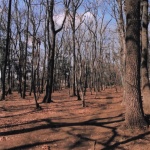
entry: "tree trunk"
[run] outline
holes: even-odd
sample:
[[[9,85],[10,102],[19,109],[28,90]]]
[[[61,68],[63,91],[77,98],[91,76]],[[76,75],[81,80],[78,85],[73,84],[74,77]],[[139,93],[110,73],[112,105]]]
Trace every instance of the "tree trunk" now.
[[[126,20],[127,24],[126,33],[126,46],[127,50],[126,63],[126,103],[125,122],[127,127],[132,128],[139,128],[144,127],[147,125],[145,120],[142,105],[141,95],[140,84],[140,0],[126,0],[126,5],[127,11]]]
[[[66,11],[65,16],[62,23],[60,28],[56,30],[55,28],[54,17],[53,19],[54,14],[53,14],[55,2],[54,0],[49,1],[47,0],[47,4],[48,8],[47,11],[48,15],[47,22],[47,29],[48,43],[48,47],[49,51],[48,58],[47,77],[46,92],[45,96],[43,100],[44,103],[48,103],[52,102],[51,96],[52,98],[53,83],[54,67],[55,48],[56,36],[57,33],[61,31],[64,25],[66,18],[67,12],[68,11]],[[67,10],[67,9],[70,3],[70,1],[66,2],[64,0],[64,4],[66,9]],[[51,30],[51,35],[50,33]]]
[[[37,101],[38,99],[36,87],[35,88],[36,84],[35,86],[36,80],[38,80],[36,77],[36,70],[34,70],[33,75],[33,83],[32,83],[34,95],[35,103],[36,109],[41,109],[41,108],[38,102]]]
[[[142,92],[144,108],[145,112],[147,112],[147,114],[150,108],[150,99],[149,101],[150,93],[149,79],[148,70],[148,0],[142,0],[142,25],[141,42],[142,51],[141,62],[141,74]]]
[[[118,5],[119,9],[119,26],[118,24],[119,28],[120,44],[121,46],[120,55],[121,71],[122,80],[123,90],[123,99],[122,104],[125,104],[125,91],[126,93],[125,86],[125,64],[126,50],[125,35],[125,24],[123,16],[123,1],[121,0],[117,0]]]
[[[75,81],[76,77],[76,74],[75,76],[76,71],[75,70],[76,58],[75,45],[75,15],[74,13],[73,18],[74,18],[72,27],[73,33],[72,33],[73,47],[73,92],[72,96],[76,96],[76,89],[75,91],[76,87],[75,85],[76,79]]]
[[[7,35],[6,46],[5,57],[4,55],[5,59],[4,57],[5,61],[4,59],[4,65],[2,75],[2,95],[1,99],[4,100],[5,98],[5,83],[6,73],[7,61],[9,52],[10,38],[10,29],[11,15],[11,6],[12,0],[9,0],[9,8],[8,15],[7,30]]]
[[[57,34],[53,33],[51,46],[51,50],[49,50],[49,54],[51,52],[49,61],[48,62],[48,66],[47,75],[48,73],[47,81],[46,90],[46,94],[43,100],[44,103],[48,103],[52,102],[52,97],[51,99],[52,94],[53,84],[53,79],[54,65],[55,48],[55,39],[56,35]]]
[[[12,53],[11,52],[12,50],[11,51],[9,46],[9,55],[8,55],[8,58],[9,60],[8,60],[8,89],[6,94],[6,96],[7,94],[12,94],[12,91],[11,88],[12,88],[12,85],[11,85],[11,63],[10,62],[12,58],[11,57],[12,56]],[[10,55],[11,54],[11,55]]]
[[[32,57],[31,66],[32,64],[31,69],[31,81],[30,85],[31,83],[30,88],[30,92],[29,94],[31,97],[33,89],[33,84],[34,80],[33,82],[34,75],[33,64],[34,66],[33,62],[34,56],[35,50],[34,52],[35,46],[35,35],[33,32],[33,36],[32,47]],[[34,28],[34,27],[33,26],[33,28]]]
[[[46,45],[45,48],[45,52],[44,56],[43,69],[42,74],[41,87],[41,92],[42,94],[44,90],[45,76],[45,67],[46,63],[45,65],[46,59]]]
[[[26,42],[25,49],[25,53],[24,60],[25,58],[24,63],[23,68],[24,66],[23,71],[23,79],[24,77],[23,86],[23,93],[22,98],[25,99],[26,93],[26,77],[27,79],[26,74],[27,61],[27,57],[28,43],[28,35],[29,21],[29,17],[30,5],[30,0],[29,1],[29,2],[27,2],[28,11],[27,14],[28,12],[27,16],[27,20],[26,35]]]

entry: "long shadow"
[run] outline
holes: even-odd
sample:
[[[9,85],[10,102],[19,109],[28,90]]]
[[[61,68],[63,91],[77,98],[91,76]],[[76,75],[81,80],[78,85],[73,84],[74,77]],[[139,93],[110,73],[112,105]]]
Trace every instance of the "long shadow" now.
[[[109,95],[111,96],[97,98],[95,98],[101,100],[104,99],[113,99],[123,97],[121,96],[113,96]]]
[[[2,126],[0,126],[0,130],[2,128],[7,128],[8,129],[9,128],[16,127],[24,125],[35,124],[36,123],[40,123],[44,120],[34,120],[32,121],[23,123],[13,124],[6,125]],[[0,136],[1,134],[3,132],[0,132]]]
[[[61,140],[54,140],[52,141],[40,142],[29,144],[18,146],[11,148],[6,149],[9,150],[20,150],[25,149],[32,148],[36,146],[40,146],[45,144],[49,144],[60,141]]]
[[[46,129],[52,129],[65,127],[78,126],[82,126],[86,125],[88,126],[92,125],[90,126],[95,126],[104,127],[104,125],[107,125],[118,122],[121,122],[125,119],[119,118],[123,115],[122,114],[114,117],[106,118],[93,119],[86,121],[81,122],[69,123],[64,122],[60,123],[56,122],[53,122],[49,119],[43,119],[39,121],[36,122],[46,122],[49,124],[45,124],[31,128],[19,129],[14,130],[10,131],[1,132],[0,135],[3,136],[13,135],[17,134],[21,134],[34,131]],[[107,122],[109,121],[98,122],[96,121],[100,121],[105,119],[116,119],[118,120],[111,121]],[[31,124],[29,123],[31,122],[27,123],[27,124]],[[32,122],[36,123],[35,121]],[[108,126],[107,128],[109,128]]]
[[[28,108],[35,108],[35,104],[25,104],[27,105],[23,104],[25,105],[11,105],[6,108],[3,106],[0,107],[1,110],[3,111],[10,112],[16,110],[18,110],[16,111]],[[13,102],[14,102],[14,101],[13,100]]]
[[[101,113],[96,113],[98,114],[90,114],[92,115],[88,114],[90,115],[85,115],[83,114],[78,117],[77,116],[73,117],[71,117],[71,119],[78,119],[78,120],[82,118],[89,117],[94,117],[100,114]],[[70,115],[69,113],[68,115],[65,116],[67,117],[61,117],[60,120],[66,119],[70,119]],[[58,119],[58,117],[53,117],[53,119]],[[102,118],[101,117],[101,119],[102,119]],[[103,119],[104,119],[104,118],[103,117]]]
[[[135,136],[133,137],[128,139],[121,142],[116,142],[115,144],[111,145],[106,145],[105,143],[105,148],[101,149],[104,150],[112,150],[116,148],[122,144],[126,144],[126,143],[140,139],[144,138],[145,136],[150,135],[150,131],[142,134],[137,135],[139,136]]]
[[[116,97],[108,96],[103,98],[98,98],[101,99],[112,99]]]
[[[4,116],[0,117],[1,118],[5,118],[14,117],[21,116],[33,113],[34,112],[36,112],[36,110],[34,110],[27,112],[18,114],[16,115],[12,115]]]
[[[80,139],[68,147],[71,149],[78,147],[83,146],[83,143],[87,141],[91,141],[102,145],[104,146],[103,150],[112,150],[117,148],[123,150],[123,144],[143,138],[148,135],[150,135],[150,131],[142,134],[140,134],[134,137],[132,137],[120,142],[116,142],[116,143],[111,145],[111,144],[117,136],[119,136],[118,132],[117,131],[118,126],[111,126],[112,123],[115,123],[124,121],[123,116],[123,114],[120,114],[120,115],[112,117],[103,118],[91,119],[86,121],[80,122],[73,122],[69,123],[65,122],[52,122],[51,119],[47,118],[48,119],[42,119],[38,121],[32,121],[24,124],[39,123],[41,124],[43,121],[43,125],[38,125],[34,127],[30,128],[21,129],[17,129],[12,131],[9,131],[1,132],[0,135],[3,136],[13,135],[27,133],[34,131],[40,130],[49,129],[53,130],[65,127],[87,126],[89,126],[102,127],[108,129],[109,129],[112,134],[107,141],[104,142],[104,141],[95,140],[86,136],[87,135],[82,134],[78,134],[76,135],[69,131],[68,134],[75,136],[79,138]],[[37,143],[25,145],[20,146],[11,148],[9,150],[26,148],[30,148],[35,146],[44,144],[44,142],[40,142],[42,143]],[[47,144],[50,144],[52,142],[47,142]],[[105,119],[109,120],[111,121],[105,121]],[[17,125],[22,125],[20,124],[19,124]],[[44,123],[46,122],[47,124]],[[16,124],[15,126],[17,126]]]
[[[118,136],[117,130],[116,132],[117,127],[113,127],[102,125],[100,126],[104,128],[110,129],[113,134],[109,139],[107,142],[100,142],[100,141],[96,139],[97,140],[93,139],[92,139],[84,135],[80,134],[74,135],[74,136],[77,136],[79,140],[78,140],[73,144],[69,146],[69,149],[72,149],[84,146],[84,143],[91,142],[93,142],[93,148],[91,148],[95,150],[96,148],[95,149],[96,144],[99,144],[104,146],[109,145],[110,145],[110,143],[114,140],[116,136]],[[73,134],[70,132],[68,133],[73,136]]]
[[[115,144],[110,145],[112,141],[116,138],[115,137],[119,136],[119,135],[116,130],[117,129],[113,127],[103,126],[103,127],[111,129],[111,131],[113,134],[108,140],[107,142],[102,142],[92,139],[91,139],[80,134],[76,135],[79,139],[80,140],[78,140],[73,144],[70,146],[69,145],[70,149],[78,148],[76,147],[84,146],[84,142],[92,141],[93,143],[102,145],[104,146],[104,148],[100,150],[115,150],[116,148],[118,149],[125,150],[123,146],[123,144],[124,144],[134,141],[141,139],[142,139],[148,135],[150,135],[150,131],[146,132],[147,133],[140,134],[136,136],[132,137],[120,142],[116,142]],[[97,149],[95,148],[94,147],[93,145],[93,148],[94,149]],[[72,135],[71,132],[70,134]]]
[[[53,122],[49,119],[42,119],[38,121],[32,121],[24,124],[38,123],[45,122],[48,124],[39,125],[41,126],[36,126],[32,128],[18,129],[17,130],[1,132],[0,135],[0,136],[4,136],[20,134],[27,133],[34,131],[48,129],[54,130],[59,128],[66,127],[86,126],[92,126],[103,127],[109,129],[111,129],[114,133],[114,134],[107,143],[108,144],[117,136],[116,129],[116,127],[111,127],[107,125],[118,122],[121,122],[125,119],[122,119],[122,114],[120,114],[120,115],[112,117],[105,118],[101,118],[93,119],[81,122],[65,123],[67,122],[58,123],[60,122]],[[72,145],[70,148],[76,147],[78,146],[82,146],[82,143],[86,140],[93,140],[86,137],[81,135],[81,134],[76,135],[80,138],[80,140]],[[13,149],[17,150],[24,148],[29,148],[33,147],[37,145],[41,145],[45,143],[43,142],[39,143],[37,143],[25,145],[14,147],[9,149],[9,150],[13,150]],[[109,120],[114,119],[111,121],[104,121],[105,119]],[[49,144],[50,144],[50,142],[46,143]],[[17,124],[20,125],[22,124]],[[57,129],[56,131],[58,132]],[[22,125],[24,125],[23,123]],[[17,126],[16,124],[15,126]],[[101,144],[103,144],[102,142]]]
[[[90,138],[83,136],[85,135],[77,134],[79,135],[75,135],[80,139],[78,140],[73,144],[69,146],[69,149],[73,149],[79,147],[80,149],[82,145],[83,147],[85,142],[88,143],[86,142],[90,141],[94,143],[95,143],[95,140],[94,139],[90,139]],[[73,136],[74,136],[72,133],[68,133]],[[100,143],[98,144],[103,144],[101,143]]]

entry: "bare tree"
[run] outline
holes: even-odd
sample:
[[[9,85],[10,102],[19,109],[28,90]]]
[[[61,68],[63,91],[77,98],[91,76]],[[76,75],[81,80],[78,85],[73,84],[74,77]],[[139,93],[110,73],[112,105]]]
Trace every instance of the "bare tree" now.
[[[119,36],[119,37],[118,41],[119,39],[120,49],[119,47],[120,51],[119,53],[120,55],[120,67],[119,65],[122,82],[123,88],[123,99],[122,104],[126,103],[125,102],[125,91],[126,93],[125,86],[125,66],[126,50],[126,44],[125,39],[126,31],[125,26],[126,28],[125,15],[125,4],[124,6],[125,0],[108,0],[107,2],[109,5],[111,9],[111,12],[109,12],[111,15],[115,20],[117,24],[117,32]]]
[[[72,96],[76,96],[76,88],[75,84],[76,80],[75,73],[75,69],[76,57],[76,53],[75,38],[75,33],[78,27],[76,27],[76,17],[78,8],[80,7],[83,1],[84,0],[72,0],[71,3],[71,9],[70,14],[71,20],[70,24],[71,22],[72,34],[72,42],[73,56],[73,91]]]
[[[125,66],[126,50],[125,35],[126,34],[125,29],[125,23],[123,15],[124,16],[123,6],[124,8],[124,0],[117,0],[118,6],[118,10],[119,16],[118,20],[116,17],[116,21],[118,25],[118,28],[120,40],[120,46],[121,46],[120,50],[120,54],[121,70],[122,79],[123,89],[124,87],[123,92],[123,104],[125,101],[125,94],[126,90],[125,89],[125,84],[124,86],[125,82],[125,73],[126,75],[125,70]]]
[[[39,48],[39,44],[41,43],[40,36],[38,36],[38,32],[40,27],[43,20],[43,16],[42,15],[43,11],[42,9],[42,5],[40,5],[39,8],[38,14],[35,9],[37,7],[33,7],[29,6],[31,7],[30,10],[31,8],[30,13],[30,21],[32,25],[32,32],[33,33],[29,32],[30,36],[32,39],[32,58],[31,65],[32,63],[31,70],[31,81],[30,96],[32,92],[34,87],[33,86],[34,82],[33,84],[34,80],[33,81],[34,76],[33,61],[33,60],[35,56],[34,56],[37,52],[37,50],[40,56],[40,51],[38,50],[41,50],[37,48]],[[40,58],[41,57],[37,58],[40,59]],[[44,65],[45,67],[45,62]],[[45,40],[46,42],[46,39]],[[39,68],[38,69],[39,71]]]
[[[85,40],[84,42],[85,38],[86,29],[83,29],[80,27],[77,33],[78,33],[76,37],[77,49],[77,53],[76,60],[77,58],[76,69],[76,76],[77,88],[77,92],[78,100],[82,100],[82,107],[85,107],[86,106],[85,101],[85,97],[84,99],[85,94],[85,90],[84,90],[86,87],[87,71],[86,66],[87,61],[84,55],[83,54],[83,49],[82,49],[83,47],[86,48],[86,44]],[[85,43],[85,47],[84,45]]]
[[[126,24],[127,22],[126,31],[126,46],[127,50],[126,61],[126,104],[125,121],[126,125],[130,128],[133,128],[138,127],[138,128],[146,126],[147,124],[145,120],[142,105],[141,95],[140,84],[140,0],[136,0],[134,1],[130,0],[126,0]]]
[[[26,41],[25,46],[25,53],[24,57],[23,72],[23,93],[22,97],[25,98],[26,94],[26,78],[27,72],[26,71],[27,67],[26,69],[27,65],[27,54],[28,44],[28,40],[29,36],[28,38],[29,23],[29,19],[30,9],[31,2],[32,1],[28,0],[29,1],[25,0],[25,2],[27,6],[27,20],[26,24],[25,37],[26,40],[25,43]]]
[[[9,1],[9,5],[8,16],[7,29],[7,33],[6,46],[6,50],[4,56],[5,60],[3,61],[5,62],[4,65],[2,73],[2,95],[1,99],[4,100],[5,98],[5,80],[6,76],[4,75],[6,75],[6,71],[7,63],[9,52],[10,38],[10,30],[11,16],[11,5],[12,1],[10,0]]]
[[[141,45],[142,49],[141,56],[141,78],[142,88],[143,102],[145,110],[145,111],[149,112],[150,107],[150,103],[149,99],[150,95],[149,92],[150,94],[149,76],[148,71],[148,0],[142,0],[141,3],[142,7],[141,5],[142,10],[141,11],[142,15],[141,22],[142,27],[140,28],[142,28],[141,35]]]
[[[64,0],[63,3],[64,1],[65,11],[65,16],[62,23],[60,28],[56,29],[54,21],[54,9],[55,1],[53,0],[47,0],[46,4],[47,12],[47,30],[48,34],[47,32],[48,40],[48,60],[47,75],[46,88],[46,92],[45,96],[43,100],[43,102],[48,103],[52,102],[51,95],[52,95],[53,81],[54,65],[55,48],[56,44],[55,41],[56,43],[56,37],[57,33],[61,31],[65,22],[68,11],[69,3],[70,5],[70,0]]]

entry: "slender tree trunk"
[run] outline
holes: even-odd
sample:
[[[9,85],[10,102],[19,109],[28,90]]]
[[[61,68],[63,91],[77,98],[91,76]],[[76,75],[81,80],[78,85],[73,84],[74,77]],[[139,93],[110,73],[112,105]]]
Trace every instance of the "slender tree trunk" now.
[[[147,125],[145,120],[142,105],[141,95],[140,82],[140,0],[126,0],[126,6],[127,10],[126,19],[127,24],[126,33],[126,46],[127,50],[126,63],[126,103],[125,122],[128,128],[134,128],[138,127],[139,128],[143,127]]]
[[[72,28],[73,32],[72,34],[73,44],[73,92],[72,96],[76,96],[76,88],[75,84],[76,80],[76,76],[75,73],[76,73],[75,69],[76,59],[75,46],[75,15],[74,13],[73,28],[72,26],[73,30]]]
[[[42,75],[41,88],[41,92],[42,94],[44,90],[45,76],[45,67],[46,63],[45,65],[46,59],[46,44],[44,44],[45,46],[45,52],[44,56],[43,69]]]
[[[29,17],[30,5],[30,0],[29,1],[29,2],[27,2],[28,10],[27,14],[28,12],[27,17],[27,21],[26,34],[26,42],[25,49],[25,53],[24,60],[25,58],[24,62],[24,66],[22,67],[24,67],[23,76],[24,79],[23,84],[23,96],[22,94],[23,99],[25,99],[26,93],[26,71],[27,61],[27,57],[28,43],[28,35],[29,21]]]
[[[86,93],[87,86],[88,82],[87,84],[88,78],[88,74],[87,63],[86,65],[85,69],[86,68],[85,76],[84,89],[84,93],[83,91],[85,97]]]
[[[11,83],[11,66],[10,62],[12,54],[11,52],[12,50],[11,51],[9,47],[9,53],[8,60],[9,58],[8,63],[8,90],[6,96],[8,94],[12,94],[12,93],[11,86],[12,88]],[[11,54],[11,55],[10,56],[10,54]]]
[[[30,91],[29,95],[31,96],[33,89],[33,84],[34,80],[33,82],[34,75],[33,64],[34,66],[33,62],[34,56],[35,51],[34,53],[35,45],[35,34],[33,34],[32,48],[32,57],[31,66],[32,64],[31,69],[31,80]]]
[[[123,99],[122,104],[125,104],[125,93],[126,95],[125,91],[126,93],[125,86],[125,73],[126,75],[125,70],[125,66],[126,50],[125,35],[125,24],[123,16],[123,1],[121,0],[117,0],[118,5],[119,9],[119,20],[118,27],[119,25],[118,30],[119,28],[120,43],[121,47],[120,54],[121,70],[122,81],[123,89]]]
[[[19,85],[18,89],[19,87],[18,92],[19,92],[21,97],[22,97],[22,68],[21,70],[22,66],[21,59],[19,59]],[[21,54],[20,55],[21,57]]]
[[[76,25],[76,17],[77,11],[81,4],[82,4],[83,0],[75,0],[77,1],[72,0],[71,3],[71,7],[72,11],[71,9],[72,15],[70,12],[71,19],[72,23],[71,21],[72,33],[72,40],[73,44],[72,42],[73,56],[73,91],[72,96],[76,96],[76,46],[75,39]]]

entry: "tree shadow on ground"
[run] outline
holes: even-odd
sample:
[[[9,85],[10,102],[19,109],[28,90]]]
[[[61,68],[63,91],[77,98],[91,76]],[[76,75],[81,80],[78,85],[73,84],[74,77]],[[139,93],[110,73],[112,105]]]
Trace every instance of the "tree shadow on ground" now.
[[[27,115],[33,113],[37,111],[37,109],[36,111],[34,107],[34,110],[23,113],[21,113],[14,115],[10,115],[0,116],[1,120],[3,118],[9,118],[14,117]]]
[[[22,146],[18,146],[11,148],[6,149],[8,150],[20,150],[25,149],[32,148],[38,145],[38,146],[47,144],[51,144],[59,141],[61,140],[56,140],[52,141],[40,142],[30,144],[20,145]],[[50,150],[50,147],[49,148]]]
[[[112,150],[118,148],[122,145],[128,143],[132,141],[135,141],[139,139],[143,139],[145,136],[150,135],[150,131],[146,132],[142,134],[140,134],[136,136],[132,137],[120,142],[116,142],[115,144],[111,145],[106,145],[105,143],[105,148],[101,149],[104,150]]]
[[[50,129],[56,132],[58,132],[58,129],[65,127],[75,128],[76,127],[90,126],[92,128],[96,127],[100,127],[105,128],[109,130],[111,134],[109,138],[104,140],[96,139],[91,138],[89,135],[81,134],[80,133],[76,134],[72,131],[66,131],[67,134],[78,138],[78,140],[70,145],[69,144],[68,149],[72,149],[80,147],[82,147],[84,142],[88,142],[89,141],[93,142],[93,147],[97,145],[96,144],[102,145],[104,147],[103,150],[112,150],[117,148],[122,150],[124,149],[123,144],[129,143],[129,142],[144,138],[145,136],[150,135],[150,132],[146,132],[133,137],[129,137],[122,141],[121,142],[115,141],[116,136],[120,136],[117,130],[119,126],[112,126],[113,123],[117,123],[118,122],[119,124],[124,121],[124,119],[123,114],[119,114],[121,115],[111,117],[101,118],[91,119],[86,121],[80,122],[52,122],[51,119],[48,118],[39,120],[31,121],[24,124],[41,123],[39,124],[41,125],[37,124],[37,126],[31,128],[18,129],[9,131],[1,132],[0,135],[2,136],[6,136],[19,134],[28,133],[34,131],[48,129]],[[32,148],[35,146],[46,144],[50,144],[54,141],[48,141],[50,142],[45,142],[29,144],[11,148],[9,150],[15,149]],[[81,128],[80,128],[81,130],[83,129]],[[57,141],[57,140],[55,141],[56,143]],[[22,124],[17,124],[20,125]]]
[[[65,127],[78,126],[82,126],[87,125],[103,127],[105,125],[118,122],[122,122],[124,119],[121,118],[121,119],[119,117],[123,116],[121,115],[123,114],[113,117],[104,118],[92,119],[87,121],[71,123],[64,122],[60,123],[56,122],[53,122],[49,119],[34,120],[34,121],[27,122],[24,124],[30,124],[34,123],[47,122],[47,124],[39,125],[41,126],[36,126],[32,128],[27,128],[14,130],[2,132],[0,134],[2,136],[7,136],[11,135],[20,134],[26,133],[38,130],[46,129],[50,128],[52,129]],[[118,120],[108,121],[99,122],[101,121],[99,120],[103,120],[105,119],[116,119]],[[22,124],[16,124],[15,126],[19,125],[23,125],[24,123]],[[118,119],[117,118],[119,118],[120,119]]]
[[[51,119],[47,118],[47,119],[36,120],[20,124],[13,125],[15,126],[28,125],[26,124],[32,125],[30,124],[35,124],[37,123],[37,126],[26,128],[20,129],[20,128],[18,129],[6,131],[0,133],[1,136],[8,136],[13,135],[26,133],[30,133],[34,131],[48,129],[50,129],[56,132],[58,132],[58,129],[65,127],[77,127],[89,126],[93,127],[94,126],[101,127],[109,129],[111,129],[114,134],[112,138],[110,138],[110,140],[106,143],[110,143],[113,140],[116,135],[117,137],[116,127],[115,127],[108,126],[112,124],[112,123],[121,122],[125,119],[122,118],[122,114],[120,114],[120,115],[112,117],[101,118],[86,120],[88,121],[78,122],[74,122],[70,123],[64,122],[61,123],[57,122],[52,122]],[[86,139],[93,140],[86,137],[81,134],[77,134],[79,135],[75,135],[73,136],[77,136],[81,139],[79,141],[73,144],[70,148],[81,146],[84,140],[85,141]],[[38,143],[23,145],[17,147],[9,148],[12,149],[16,149],[31,148],[35,146],[45,144],[41,142],[40,144]],[[68,134],[73,135],[73,133],[69,133],[68,131]],[[39,122],[41,125],[38,124]],[[106,121],[109,120],[111,121]],[[47,124],[44,123],[46,122]],[[101,144],[103,144],[102,142]],[[41,124],[42,123],[44,124]]]
[[[102,99],[112,99],[116,97],[109,96],[104,98],[99,98]]]

